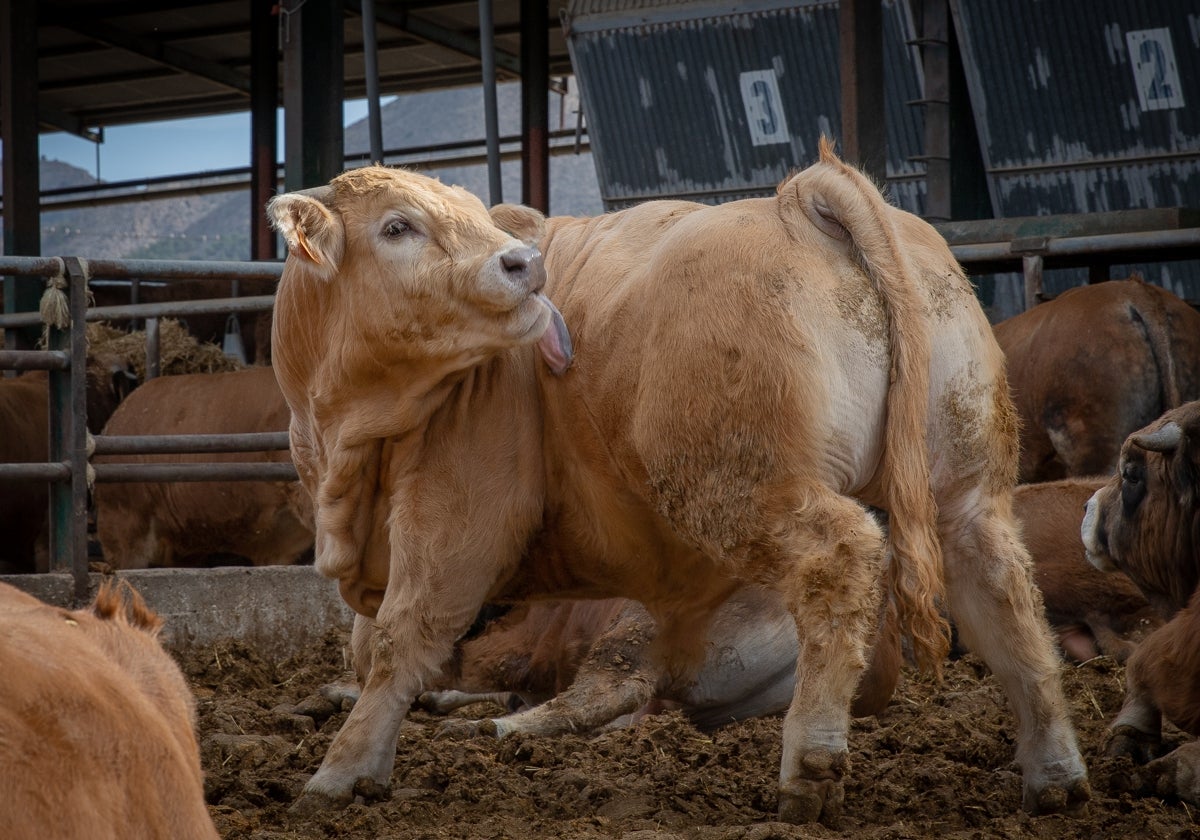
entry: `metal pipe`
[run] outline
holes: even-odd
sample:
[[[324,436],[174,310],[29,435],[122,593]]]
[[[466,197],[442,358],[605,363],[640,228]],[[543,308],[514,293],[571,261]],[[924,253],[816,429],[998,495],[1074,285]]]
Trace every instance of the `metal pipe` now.
[[[200,314],[216,314],[267,311],[273,308],[274,297],[269,295],[247,297],[184,301],[174,301],[101,307],[94,307],[86,311],[84,320],[91,322],[106,320],[122,320],[134,318],[154,318],[168,316],[182,316]],[[0,314],[0,328],[14,326],[41,324],[39,313]]]
[[[161,372],[161,346],[160,323],[158,317],[146,318],[145,327],[145,333],[146,377],[147,381],[158,377]]]
[[[136,482],[192,482],[257,480],[262,481],[298,481],[298,474],[294,465],[289,462],[228,462],[224,463],[157,464],[95,464],[94,469],[96,481],[129,483]]]
[[[482,74],[482,89],[484,100],[485,124],[488,167],[489,194],[490,204],[494,205],[503,202],[499,142],[498,109],[496,83],[494,31],[492,0],[479,0],[480,39]]]
[[[0,482],[17,481],[48,481],[61,482],[70,478],[71,472],[69,465],[64,462],[48,462],[44,463],[0,463]]]
[[[378,68],[378,49],[374,0],[362,0],[361,4],[364,68],[368,109],[368,122],[369,144],[372,163],[383,163],[383,147],[380,105],[380,92]]]
[[[94,438],[95,455],[140,454],[170,454],[228,452],[258,452],[288,450],[290,446],[289,433],[285,431],[233,434],[145,435],[122,436],[99,435]]]
[[[24,351],[0,349],[0,369],[19,370],[68,370],[70,360],[69,353],[57,350],[45,351],[38,351],[30,350]]]

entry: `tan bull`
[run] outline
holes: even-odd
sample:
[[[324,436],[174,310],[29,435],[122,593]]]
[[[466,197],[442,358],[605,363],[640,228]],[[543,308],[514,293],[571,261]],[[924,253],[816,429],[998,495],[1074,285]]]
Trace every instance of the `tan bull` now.
[[[746,582],[776,589],[795,620],[800,644],[794,695],[784,723],[778,809],[786,821],[835,820],[843,802],[850,706],[877,614],[882,576],[919,663],[936,671],[949,645],[938,602],[945,600],[964,640],[996,672],[1014,706],[1028,810],[1076,808],[1091,794],[1064,705],[1058,663],[1010,507],[1017,466],[1016,424],[998,347],[978,303],[943,240],[922,220],[887,205],[873,185],[823,145],[821,161],[781,184],[776,196],[715,206],[657,201],[593,219],[549,219],[522,208],[487,209],[469,193],[408,172],[373,166],[348,172],[314,193],[278,195],[268,209],[290,252],[276,300],[272,359],[291,412],[292,455],[317,507],[316,563],[359,614],[355,652],[363,693],[297,806],[304,809],[341,803],[390,781],[401,720],[486,600],[625,595],[645,603],[657,633],[642,670],[628,679],[628,711],[643,704],[664,674],[685,681],[703,658],[705,625],[728,595]],[[884,535],[866,506],[888,510],[894,561],[884,576]]]

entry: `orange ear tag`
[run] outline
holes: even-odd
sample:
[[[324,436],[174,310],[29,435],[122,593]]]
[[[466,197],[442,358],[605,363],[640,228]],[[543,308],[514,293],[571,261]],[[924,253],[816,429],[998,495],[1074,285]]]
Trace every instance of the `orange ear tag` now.
[[[308,258],[316,265],[322,265],[323,261],[316,251],[309,243],[302,229],[296,228],[296,245],[303,253]]]

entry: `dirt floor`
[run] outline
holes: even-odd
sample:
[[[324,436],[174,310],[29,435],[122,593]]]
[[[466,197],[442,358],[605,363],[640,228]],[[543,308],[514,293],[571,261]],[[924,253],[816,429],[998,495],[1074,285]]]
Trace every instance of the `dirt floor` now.
[[[315,709],[311,699],[320,686],[344,676],[343,638],[333,633],[321,648],[282,664],[267,663],[236,642],[192,652],[182,662],[197,695],[201,746],[210,811],[223,838],[274,840],[416,838],[461,838],[465,840],[623,838],[630,840],[773,840],[777,838],[1072,838],[1200,838],[1200,814],[1184,804],[1134,796],[1134,767],[1102,756],[1106,724],[1121,705],[1123,669],[1106,657],[1064,669],[1065,684],[1095,793],[1086,816],[1029,817],[1020,811],[1020,778],[1013,762],[1014,724],[996,682],[972,656],[951,664],[940,687],[908,670],[885,714],[853,723],[845,812],[838,832],[819,826],[796,827],[775,822],[781,719],[760,719],[704,734],[677,713],[658,715],[633,728],[587,737],[450,740],[437,737],[439,718],[414,710],[401,730],[390,798],[313,818],[289,815],[288,807],[318,765],[346,713],[296,715],[296,704]],[[455,714],[475,718],[500,714],[500,708],[481,704]]]

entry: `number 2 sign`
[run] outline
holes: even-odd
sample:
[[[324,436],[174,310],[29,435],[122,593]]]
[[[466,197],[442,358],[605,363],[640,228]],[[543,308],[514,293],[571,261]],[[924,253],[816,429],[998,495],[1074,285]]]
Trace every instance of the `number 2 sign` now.
[[[1183,93],[1169,28],[1128,31],[1125,36],[1141,109],[1145,111],[1180,108],[1184,107]]]

